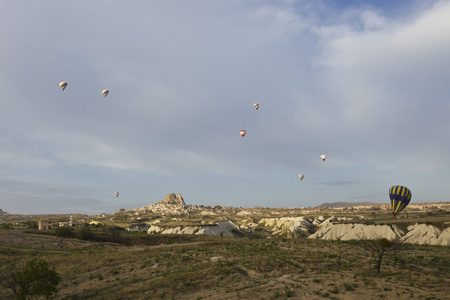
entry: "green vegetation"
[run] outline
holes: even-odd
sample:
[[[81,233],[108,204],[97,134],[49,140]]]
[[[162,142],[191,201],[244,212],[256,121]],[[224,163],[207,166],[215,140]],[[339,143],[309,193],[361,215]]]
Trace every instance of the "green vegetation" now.
[[[50,269],[47,262],[45,260],[36,258],[26,262],[24,269],[21,271],[12,271],[5,274],[0,282],[3,287],[11,290],[14,295],[15,299],[23,300],[38,297],[44,297],[48,299],[54,298],[58,293],[57,287],[61,280],[60,275],[56,272],[54,268]]]
[[[359,243],[365,251],[369,253],[370,257],[374,260],[376,264],[377,274],[380,274],[381,270],[381,264],[385,256],[397,254],[401,249],[402,244],[398,241],[391,241],[385,238],[381,238],[374,240],[364,240]]]
[[[383,258],[383,268],[379,275],[371,266],[372,259],[362,247],[363,242],[355,241],[349,242],[297,239],[232,238],[213,236],[151,235],[130,233],[114,228],[105,227],[96,229],[74,228],[75,238],[68,239],[30,233],[25,233],[25,239],[35,238],[40,241],[26,246],[0,245],[0,274],[12,270],[32,259],[45,259],[63,279],[58,287],[61,299],[214,299],[214,295],[226,295],[230,299],[261,299],[312,298],[318,296],[331,299],[341,299],[353,294],[376,293],[394,296],[398,293],[404,297],[414,294],[441,299],[449,293],[450,254],[449,247],[405,245],[401,252]],[[14,297],[10,289],[4,288],[0,290],[0,299]],[[85,235],[92,235],[97,242],[86,242]],[[58,241],[65,241],[62,245],[58,245]],[[119,243],[110,243],[114,239]]]
[[[73,227],[55,227],[54,230],[55,234],[57,237],[66,238],[70,238],[75,237],[75,235]]]

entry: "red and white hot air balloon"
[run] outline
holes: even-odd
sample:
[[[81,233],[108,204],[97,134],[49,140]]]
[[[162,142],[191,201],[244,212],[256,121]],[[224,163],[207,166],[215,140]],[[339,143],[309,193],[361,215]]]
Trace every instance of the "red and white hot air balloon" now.
[[[326,159],[326,155],[321,155],[322,162],[323,161],[327,160]]]
[[[241,129],[240,134],[243,138],[246,134],[246,131],[245,130],[242,130]]]

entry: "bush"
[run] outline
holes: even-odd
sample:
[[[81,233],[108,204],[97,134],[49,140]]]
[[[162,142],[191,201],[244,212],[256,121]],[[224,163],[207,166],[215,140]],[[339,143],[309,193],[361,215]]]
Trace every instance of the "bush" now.
[[[362,240],[361,244],[364,250],[370,254],[370,255],[376,263],[377,274],[380,274],[381,266],[382,261],[384,256],[392,255],[398,253],[401,249],[402,245],[400,241],[396,240],[391,241],[386,238],[380,238],[373,240]]]
[[[54,298],[58,293],[57,285],[61,282],[61,277],[54,269],[50,269],[47,262],[42,259],[34,259],[27,262],[23,270],[21,271],[11,273],[6,282],[0,282],[3,286],[12,290],[16,298],[26,300],[26,299],[43,296],[47,299]]]
[[[71,238],[75,236],[75,235],[74,231],[72,227],[66,227],[62,226],[64,227],[55,227],[54,231],[56,236],[58,237],[67,238]]]
[[[13,228],[12,224],[8,223],[2,223],[1,225],[0,223],[0,228],[3,229],[11,229]]]
[[[95,234],[91,228],[89,227],[83,227],[79,232],[79,238],[82,240],[95,240]]]

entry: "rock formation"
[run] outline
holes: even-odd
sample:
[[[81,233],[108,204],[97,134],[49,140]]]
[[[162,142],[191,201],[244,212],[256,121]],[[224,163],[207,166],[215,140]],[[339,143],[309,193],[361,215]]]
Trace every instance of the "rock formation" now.
[[[185,203],[180,193],[176,197],[174,192],[169,194],[167,194],[165,198],[161,201],[156,204],[163,205],[172,205],[181,206],[185,206]]]
[[[137,209],[115,212],[119,214],[127,214],[139,220],[142,215],[154,220],[147,223],[149,234],[155,233],[162,234],[196,234],[232,236],[253,235],[269,237],[273,236],[291,238],[302,238],[336,240],[378,239],[376,238],[400,239],[407,243],[413,243],[437,245],[450,245],[450,227],[442,231],[433,226],[421,224],[408,227],[405,233],[394,224],[388,225],[370,225],[362,224],[361,220],[371,220],[371,214],[385,213],[389,215],[390,205],[361,206],[330,208],[319,207],[306,209],[300,208],[273,209],[264,207],[247,208],[243,207],[228,207],[217,205],[210,206],[198,205],[186,205],[181,194],[169,193],[161,201]],[[450,211],[450,203],[430,203],[428,204],[410,204],[407,211],[400,218],[408,218],[408,212],[420,211],[433,212]],[[332,216],[332,212],[336,212],[341,216]],[[348,215],[344,214],[346,210],[352,212]]]
[[[313,225],[310,221],[303,217],[283,217],[279,218],[263,218],[257,223],[262,226],[266,229],[270,231],[272,235],[276,235],[285,236],[289,238],[295,238],[308,236],[312,231]]]
[[[407,242],[405,243],[424,244],[436,245],[449,246],[450,244],[450,227],[446,229],[441,232],[439,229],[434,226],[425,224],[416,224],[408,227],[408,232],[402,237],[402,241]]]
[[[186,234],[209,235],[220,235],[232,237],[236,236],[239,231],[239,227],[232,222],[228,220],[223,220],[225,221],[220,221],[215,224],[209,225],[187,226],[164,227],[156,225],[151,225],[147,232],[150,234],[154,233],[165,234]]]
[[[337,224],[329,223],[308,237],[310,239],[340,240],[356,240],[369,239],[386,238],[391,240],[400,238],[402,234],[395,225],[390,226],[386,225],[374,225],[352,224]]]
[[[408,226],[406,233],[398,229],[396,225],[375,225],[353,224],[338,224],[328,223],[328,224],[309,236],[309,239],[342,240],[352,240],[371,239],[386,238],[391,240],[398,239],[406,243],[435,245],[446,246],[450,246],[450,227],[441,232],[439,229],[432,225],[418,224]]]

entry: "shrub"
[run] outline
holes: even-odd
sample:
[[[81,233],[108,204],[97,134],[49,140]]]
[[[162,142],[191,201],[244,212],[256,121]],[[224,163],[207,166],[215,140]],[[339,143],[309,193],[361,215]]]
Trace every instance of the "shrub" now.
[[[344,290],[347,291],[354,291],[354,287],[350,284],[348,283],[344,283]]]
[[[34,259],[27,262],[23,270],[21,271],[11,273],[7,282],[0,282],[5,287],[11,289],[14,293],[17,299],[21,299],[25,300],[31,298],[43,296],[48,299],[55,297],[58,293],[57,285],[61,282],[61,277],[54,269],[50,269],[47,262],[42,259]]]
[[[82,240],[94,240],[95,238],[95,234],[90,227],[83,227],[79,232],[79,238]]]
[[[2,223],[1,225],[0,223],[0,228],[3,229],[10,229],[12,228],[12,224],[8,223]]]
[[[363,240],[361,244],[364,250],[370,254],[370,255],[376,263],[377,274],[380,274],[381,266],[382,261],[384,256],[391,255],[398,253],[401,249],[402,244],[397,240],[390,241],[386,238],[380,238],[373,240]]]
[[[55,227],[54,231],[56,236],[58,237],[65,238],[71,238],[75,236],[75,235],[74,231],[72,227]]]

